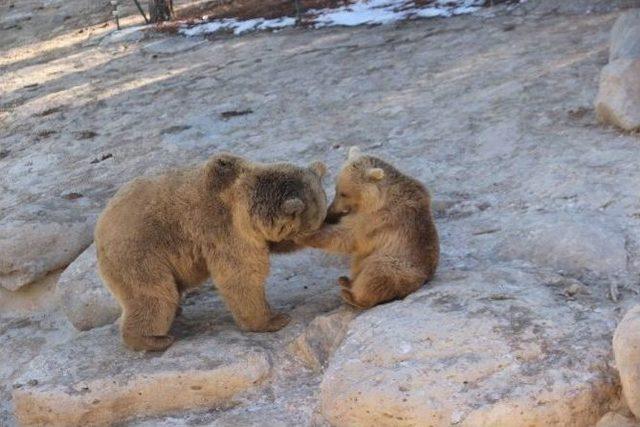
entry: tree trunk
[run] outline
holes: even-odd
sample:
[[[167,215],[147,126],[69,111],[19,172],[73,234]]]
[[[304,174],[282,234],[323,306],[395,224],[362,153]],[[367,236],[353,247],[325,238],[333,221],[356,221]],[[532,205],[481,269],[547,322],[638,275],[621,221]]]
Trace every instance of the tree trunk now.
[[[172,19],[173,15],[173,0],[149,0],[149,8],[150,22],[155,23],[159,22],[168,21]]]

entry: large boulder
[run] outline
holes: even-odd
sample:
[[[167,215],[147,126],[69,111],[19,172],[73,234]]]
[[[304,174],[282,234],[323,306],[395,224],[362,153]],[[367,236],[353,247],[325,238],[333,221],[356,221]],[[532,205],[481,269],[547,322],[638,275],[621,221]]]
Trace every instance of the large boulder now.
[[[631,131],[640,130],[640,58],[633,59],[621,58],[614,61],[605,66],[601,72],[599,89],[595,104],[597,116],[600,121],[617,126],[625,130]]]
[[[67,317],[76,328],[82,331],[113,323],[119,316],[121,312],[120,306],[104,285],[98,273],[95,245],[92,245],[64,270],[58,282],[57,291],[62,308]]]
[[[611,32],[610,42],[609,61],[612,62],[620,58],[640,58],[640,9],[633,9],[622,14],[616,21]]]
[[[202,408],[219,408],[228,405],[233,397],[246,390],[253,388],[268,376],[271,368],[268,354],[263,348],[252,344],[249,338],[236,330],[219,331],[215,336],[198,334],[182,338],[162,354],[132,352],[123,347],[116,326],[112,325],[86,332],[71,341],[48,350],[31,361],[13,385],[12,396],[16,417],[21,425],[77,426],[86,425],[110,425],[134,417],[155,416],[174,411]]]
[[[13,291],[44,277],[47,273],[66,266],[82,252],[93,241],[93,229],[95,222],[95,216],[71,218],[59,221],[38,222],[33,219],[27,220],[10,220],[0,221],[0,278],[0,285],[6,289]]]
[[[622,386],[623,394],[627,404],[636,417],[640,419],[640,304],[628,311],[616,329],[613,341],[613,346],[616,364],[619,371]]]
[[[588,298],[568,302],[553,289],[545,286],[542,278],[505,267],[473,272],[454,271],[442,272],[433,284],[401,301],[379,306],[362,314],[352,322],[344,342],[331,359],[321,384],[321,402],[323,414],[335,426],[368,425],[494,426],[499,425],[594,425],[606,410],[617,389],[617,377],[609,365],[611,354],[610,342],[614,319],[604,310],[593,310]]]

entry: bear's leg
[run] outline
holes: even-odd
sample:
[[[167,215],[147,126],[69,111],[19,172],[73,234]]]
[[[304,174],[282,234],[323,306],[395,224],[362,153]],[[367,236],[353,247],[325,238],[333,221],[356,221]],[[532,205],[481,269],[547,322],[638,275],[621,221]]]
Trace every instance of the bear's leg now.
[[[242,259],[230,259],[228,252],[224,258],[212,260],[209,264],[213,277],[213,281],[238,325],[242,330],[254,332],[274,332],[289,324],[290,318],[287,314],[273,313],[267,301],[264,286],[268,273],[269,268],[268,251],[263,253],[242,253]]]
[[[348,303],[360,308],[368,308],[378,304],[399,298],[403,298],[418,289],[425,281],[426,277],[410,265],[394,257],[382,256],[373,256],[366,259],[362,264],[362,268],[359,274],[352,280],[350,288],[342,287],[342,297]]]
[[[351,288],[341,288],[341,295],[344,301],[353,306],[364,309],[370,308],[380,303],[394,299],[395,295],[392,284],[388,283],[387,278],[383,277],[371,277],[366,274],[360,274],[352,283]]]
[[[175,339],[168,333],[179,306],[179,294],[174,283],[165,283],[160,289],[159,285],[147,287],[140,286],[133,289],[140,290],[122,302],[123,310],[122,324],[121,329],[123,340],[127,346],[134,350],[160,351],[169,347]]]
[[[280,329],[289,323],[290,317],[284,314],[272,313],[266,298],[264,287],[264,281],[255,277],[245,277],[244,280],[240,274],[238,277],[222,281],[216,281],[218,289],[225,301],[239,327],[243,330],[254,332],[272,332]]]

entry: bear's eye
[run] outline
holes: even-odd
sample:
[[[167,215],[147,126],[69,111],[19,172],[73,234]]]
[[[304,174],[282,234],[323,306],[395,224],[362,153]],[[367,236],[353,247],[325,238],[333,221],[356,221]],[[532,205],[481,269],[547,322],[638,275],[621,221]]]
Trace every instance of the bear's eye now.
[[[345,192],[341,192],[340,195],[340,197],[345,198],[349,197],[348,196]]]

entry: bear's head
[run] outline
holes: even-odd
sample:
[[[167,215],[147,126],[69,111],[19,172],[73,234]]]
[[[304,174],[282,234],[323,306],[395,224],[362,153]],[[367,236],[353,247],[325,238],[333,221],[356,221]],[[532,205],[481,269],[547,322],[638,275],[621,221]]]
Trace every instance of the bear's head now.
[[[391,165],[375,157],[363,155],[357,147],[351,147],[347,159],[340,172],[337,180],[335,197],[328,210],[328,220],[333,223],[341,216],[352,213],[372,212],[380,208],[383,204],[383,190],[387,181],[398,173]]]
[[[252,178],[249,182],[248,214],[253,226],[267,241],[278,242],[309,234],[316,230],[322,225],[327,213],[327,199],[321,180],[326,172],[326,166],[320,162],[316,162],[305,168],[289,164],[271,164],[258,166],[253,169]]]

